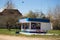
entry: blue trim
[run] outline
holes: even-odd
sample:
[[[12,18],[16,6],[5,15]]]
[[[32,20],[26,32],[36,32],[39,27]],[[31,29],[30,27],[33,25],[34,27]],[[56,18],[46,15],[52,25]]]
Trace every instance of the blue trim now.
[[[31,21],[42,22],[50,22],[50,20],[48,19],[36,18],[26,18],[27,20],[25,21]]]

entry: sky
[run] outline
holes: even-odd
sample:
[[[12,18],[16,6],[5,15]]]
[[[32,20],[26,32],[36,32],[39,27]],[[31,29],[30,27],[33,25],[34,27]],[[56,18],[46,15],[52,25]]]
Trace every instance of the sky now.
[[[12,0],[12,2],[14,5],[16,9],[17,9],[24,15],[30,11],[30,10],[35,11],[41,11],[46,14],[47,12],[50,8],[54,8],[56,5],[60,5],[60,0]],[[0,10],[3,10],[1,8],[5,7],[7,0],[0,0]],[[24,1],[24,2],[23,3],[23,1]]]

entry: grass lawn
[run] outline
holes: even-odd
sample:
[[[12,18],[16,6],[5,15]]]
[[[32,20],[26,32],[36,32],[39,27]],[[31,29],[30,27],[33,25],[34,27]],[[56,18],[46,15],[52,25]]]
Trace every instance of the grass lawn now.
[[[50,33],[59,34],[59,35],[55,36],[55,35],[48,36],[50,35],[28,35],[30,36],[26,35],[18,34],[19,35],[16,34],[16,30],[19,30],[17,29],[11,29],[11,31],[10,31],[6,29],[0,29],[0,34],[5,35],[14,35],[12,36],[16,35],[15,36],[20,36],[31,37],[38,37],[43,38],[41,37],[46,38],[60,38],[60,31],[60,30],[51,30],[47,32]]]
[[[48,33],[59,34],[60,36],[60,30],[52,30],[48,31]]]
[[[11,31],[10,31],[7,29],[0,29],[0,34],[9,35],[15,35],[16,34],[16,30],[18,29],[11,29]]]

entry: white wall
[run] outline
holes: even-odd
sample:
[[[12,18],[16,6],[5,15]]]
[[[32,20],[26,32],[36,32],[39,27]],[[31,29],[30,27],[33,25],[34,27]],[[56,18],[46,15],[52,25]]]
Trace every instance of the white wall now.
[[[28,19],[21,19],[20,18],[19,23],[25,23],[30,22],[26,20]]]
[[[41,30],[52,30],[52,28],[51,23],[41,23]]]

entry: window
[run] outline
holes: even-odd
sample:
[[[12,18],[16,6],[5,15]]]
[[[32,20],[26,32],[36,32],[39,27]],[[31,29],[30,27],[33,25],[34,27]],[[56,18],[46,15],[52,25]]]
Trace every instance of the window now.
[[[23,29],[28,29],[29,27],[29,23],[23,23]]]
[[[15,14],[11,11],[10,12],[11,14]]]
[[[40,29],[40,23],[31,23],[31,29]]]

